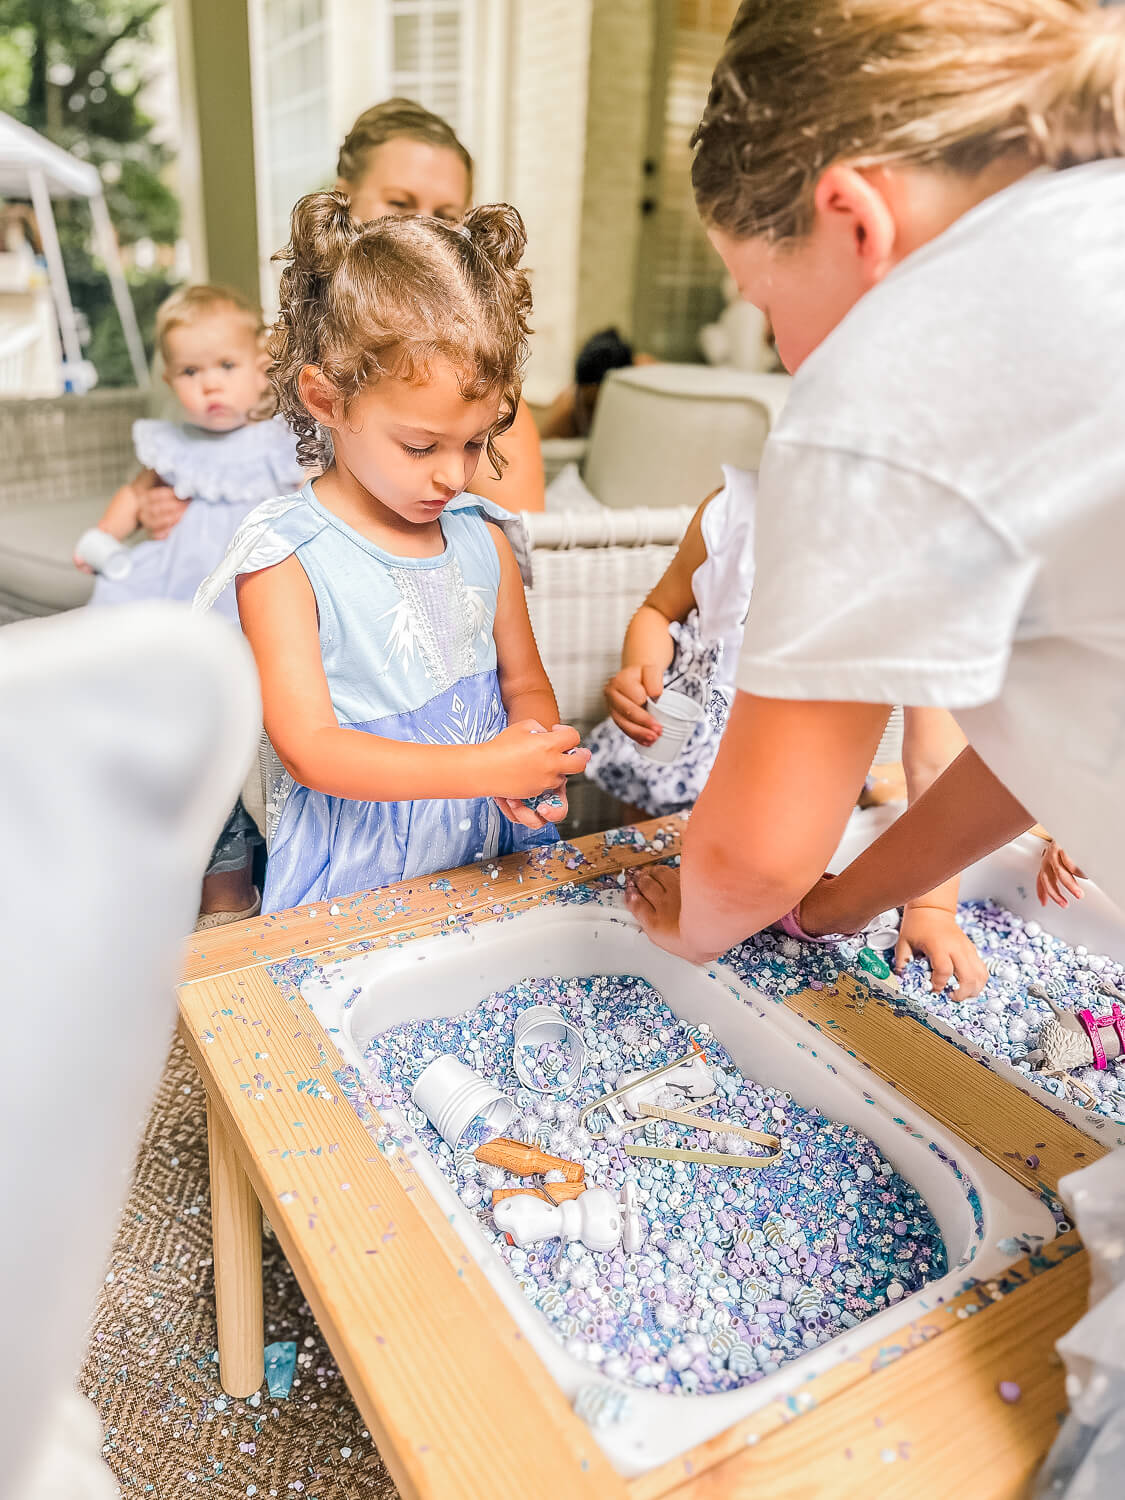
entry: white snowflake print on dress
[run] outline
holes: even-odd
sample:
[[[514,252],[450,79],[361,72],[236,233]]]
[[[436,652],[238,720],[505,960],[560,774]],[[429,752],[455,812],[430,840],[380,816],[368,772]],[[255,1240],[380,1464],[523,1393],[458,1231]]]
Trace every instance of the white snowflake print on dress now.
[[[411,666],[418,655],[438,693],[474,671],[474,643],[487,627],[488,613],[481,589],[467,587],[456,555],[449,555],[438,567],[424,569],[388,568],[388,574],[402,597],[400,602],[379,618],[392,620],[388,638],[389,649],[404,666]]]

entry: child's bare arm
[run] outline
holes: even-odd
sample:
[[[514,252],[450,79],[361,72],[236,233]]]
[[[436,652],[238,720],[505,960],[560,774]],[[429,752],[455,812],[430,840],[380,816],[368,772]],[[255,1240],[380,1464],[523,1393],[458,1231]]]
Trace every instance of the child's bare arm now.
[[[502,700],[511,722],[533,719],[548,728],[558,721],[557,701],[541,660],[531,625],[523,585],[518,566],[510,545],[499,526],[490,525],[489,529],[499,558],[501,574],[493,630]]]
[[[499,527],[490,528],[500,561],[501,574],[493,632],[497,655],[497,668],[502,698],[512,726],[552,728],[558,721],[557,701],[539,655],[531,624],[519,569],[510,546]],[[560,822],[568,810],[564,777],[554,787],[558,798],[533,810],[516,799],[498,798],[501,808],[509,818],[527,827],[541,827],[544,822]],[[579,750],[568,757],[568,774],[582,771],[589,758],[589,751]]]
[[[144,469],[131,481],[119,489],[112,498],[98,523],[98,528],[113,536],[120,541],[126,540],[138,528],[140,507],[143,494],[159,482],[158,477],[152,469]]]
[[[302,784],[327,794],[355,800],[390,801],[488,796],[528,797],[557,784],[574,765],[564,753],[578,745],[578,735],[570,728],[536,736],[516,725],[486,745],[448,746],[401,742],[340,727],[334,711],[321,657],[315,596],[299,561],[293,556],[273,567],[237,579],[239,617],[258,664],[265,728],[285,768]]]
[[[900,972],[914,956],[925,957],[930,964],[932,988],[936,993],[942,991],[956,977],[958,1000],[978,994],[988,982],[988,972],[975,947],[956,924],[959,882],[958,876],[906,903],[895,962]],[[914,707],[905,710],[903,762],[909,802],[912,806],[934,784],[966,747],[966,739],[949,712],[939,709]]]
[[[158,481],[158,476],[150,469],[144,469],[134,479],[119,488],[110,501],[97,524],[97,529],[105,532],[119,541],[124,541],[138,529],[142,495]],[[75,566],[80,570],[90,574],[94,570],[76,554],[73,559]]]
[[[1045,846],[1037,879],[1037,893],[1041,905],[1046,906],[1049,899],[1064,909],[1069,904],[1068,895],[1078,900],[1083,899],[1083,892],[1078,882],[1087,878],[1084,872],[1054,840],[1050,840]]]
[[[664,673],[674,656],[674,645],[669,628],[672,623],[684,621],[696,603],[692,589],[693,575],[707,556],[702,530],[702,517],[707,505],[721,492],[717,490],[698,507],[671,564],[630,621],[623,646],[621,670],[606,684],[605,695],[612,717],[626,735],[643,745],[653,744],[661,729],[644,707],[648,699],[657,699],[663,690]]]

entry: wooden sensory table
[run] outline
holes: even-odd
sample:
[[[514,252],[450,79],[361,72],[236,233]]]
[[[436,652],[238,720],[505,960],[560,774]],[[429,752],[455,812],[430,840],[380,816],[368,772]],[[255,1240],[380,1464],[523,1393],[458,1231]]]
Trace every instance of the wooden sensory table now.
[[[1073,1230],[988,1285],[977,1285],[901,1330],[896,1343],[855,1356],[669,1463],[628,1481],[618,1476],[529,1345],[402,1151],[385,1157],[333,1078],[341,1056],[305,1004],[272,981],[267,965],[296,956],[323,962],[350,951],[428,937],[448,923],[479,923],[551,900],[557,887],[657,860],[676,850],[678,821],[640,824],[642,831],[673,830],[663,853],[607,846],[601,833],[575,842],[580,868],[515,856],[500,862],[500,878],[484,881],[479,867],[448,873],[449,890],[434,892],[428,879],[341,902],[335,917],[325,904],[234,925],[192,939],[179,996],[181,1029],[207,1093],[220,1375],[228,1394],[246,1397],[263,1381],[261,1210],[265,1211],[366,1422],[405,1500],[492,1500],[502,1495],[551,1500],[792,1500],[876,1495],[881,1500],[982,1500],[1023,1495],[1066,1410],[1062,1366],[1052,1346],[1086,1309],[1088,1260]],[[909,1017],[895,1016],[886,1002],[845,977],[836,989],[798,993],[784,1002],[1031,1190],[1055,1189],[1061,1176],[1104,1155],[1103,1147]],[[1020,1387],[1015,1403],[999,1399],[1000,1381]]]

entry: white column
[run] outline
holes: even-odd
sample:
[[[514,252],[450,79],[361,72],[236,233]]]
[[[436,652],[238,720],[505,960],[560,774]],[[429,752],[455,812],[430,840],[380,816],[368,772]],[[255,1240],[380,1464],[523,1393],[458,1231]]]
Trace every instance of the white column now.
[[[189,246],[192,280],[205,283],[209,277],[206,225],[202,189],[202,174],[195,80],[195,63],[189,0],[173,0],[172,8],[174,25],[179,119],[180,127],[176,163],[177,190],[181,204],[183,220],[183,234]]]
[[[473,103],[474,196],[478,203],[510,201],[510,145],[512,80],[511,75],[512,34],[515,22],[511,0],[483,0],[475,16],[465,21],[472,29],[471,61],[465,66],[469,69]]]
[[[592,0],[515,0],[510,70],[512,81],[509,139],[509,197],[522,213],[528,232],[527,265],[534,277],[533,342],[523,393],[531,405],[545,405],[573,379],[578,300],[579,258],[583,197]]]

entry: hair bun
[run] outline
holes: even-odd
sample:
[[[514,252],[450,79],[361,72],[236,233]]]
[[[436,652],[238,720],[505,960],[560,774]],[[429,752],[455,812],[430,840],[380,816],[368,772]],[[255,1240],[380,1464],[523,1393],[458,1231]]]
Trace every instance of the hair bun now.
[[[512,269],[518,267],[526,247],[526,230],[521,216],[515,208],[506,204],[493,204],[478,207],[470,211],[463,221],[463,227],[474,246],[493,264]]]
[[[360,227],[352,217],[347,195],[337,191],[312,193],[300,198],[292,210],[290,242],[281,256],[306,275],[325,277],[331,276],[339,266],[347,250],[360,232]]]

